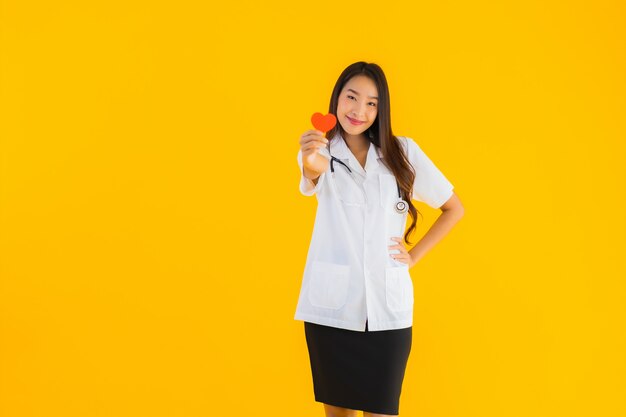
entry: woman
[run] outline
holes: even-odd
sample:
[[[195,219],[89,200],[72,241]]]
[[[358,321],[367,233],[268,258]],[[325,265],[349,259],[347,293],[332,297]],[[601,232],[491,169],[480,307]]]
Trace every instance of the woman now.
[[[353,416],[361,409],[365,417],[398,415],[401,389],[412,340],[413,286],[409,270],[463,217],[463,208],[449,181],[411,138],[393,135],[391,128],[389,91],[383,70],[375,63],[355,62],[342,72],[333,89],[329,109],[338,122],[325,138],[323,132],[308,129],[301,137],[298,158],[301,173],[300,192],[306,196],[316,195],[318,204],[314,228],[294,319],[303,321],[313,379],[315,400],[324,403],[326,416]],[[409,244],[408,236],[416,229],[417,211],[411,199],[423,202],[434,208],[440,208],[442,213],[424,237],[408,252],[402,241],[408,212],[413,221],[404,235],[404,241]]]

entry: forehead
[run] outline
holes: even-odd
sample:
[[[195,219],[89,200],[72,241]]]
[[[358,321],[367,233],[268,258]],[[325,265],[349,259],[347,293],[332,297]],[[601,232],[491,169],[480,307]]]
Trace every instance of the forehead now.
[[[377,96],[377,89],[375,84],[370,78],[365,76],[359,75],[351,78],[343,87],[342,92],[344,92],[348,89],[352,89],[358,92],[359,94],[369,96]]]

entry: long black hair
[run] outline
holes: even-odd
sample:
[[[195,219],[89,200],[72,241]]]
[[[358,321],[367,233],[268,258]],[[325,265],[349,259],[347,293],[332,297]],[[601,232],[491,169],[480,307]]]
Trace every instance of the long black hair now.
[[[329,107],[329,112],[337,116],[338,100],[341,92],[346,83],[354,76],[363,75],[371,79],[376,85],[378,92],[377,116],[373,124],[366,130],[365,135],[370,142],[381,149],[385,166],[393,173],[400,187],[403,199],[408,202],[412,221],[404,236],[405,243],[411,244],[407,237],[416,229],[417,217],[420,213],[412,202],[412,189],[416,174],[403,150],[398,138],[392,134],[390,110],[390,98],[387,80],[381,67],[374,63],[360,61],[352,64],[345,68],[336,82],[331,95]],[[345,133],[339,122],[327,133],[326,138],[333,138],[338,131],[343,138]]]

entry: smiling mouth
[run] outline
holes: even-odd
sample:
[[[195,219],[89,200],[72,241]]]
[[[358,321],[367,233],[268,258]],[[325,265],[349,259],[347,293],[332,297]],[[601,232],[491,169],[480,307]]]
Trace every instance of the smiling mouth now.
[[[352,124],[362,124],[366,122],[363,121],[359,121],[351,118],[347,116],[346,116]]]

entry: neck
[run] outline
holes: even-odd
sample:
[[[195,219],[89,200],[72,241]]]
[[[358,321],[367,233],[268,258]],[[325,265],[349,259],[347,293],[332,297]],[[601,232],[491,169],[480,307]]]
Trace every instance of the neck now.
[[[363,134],[357,135],[350,135],[346,131],[344,139],[348,147],[352,151],[363,151],[369,148],[370,142]]]

